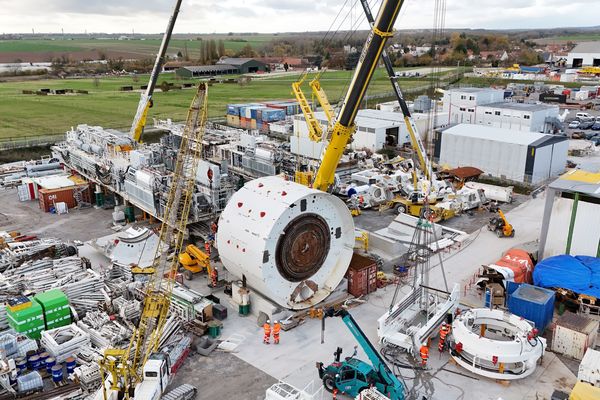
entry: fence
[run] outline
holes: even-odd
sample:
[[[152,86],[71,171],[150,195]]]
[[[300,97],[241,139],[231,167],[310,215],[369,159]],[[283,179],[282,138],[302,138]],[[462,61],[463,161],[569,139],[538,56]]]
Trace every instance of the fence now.
[[[30,136],[10,137],[4,138],[0,138],[0,151],[34,147],[43,146],[47,146],[52,145],[65,139],[65,133],[61,134],[55,134]]]

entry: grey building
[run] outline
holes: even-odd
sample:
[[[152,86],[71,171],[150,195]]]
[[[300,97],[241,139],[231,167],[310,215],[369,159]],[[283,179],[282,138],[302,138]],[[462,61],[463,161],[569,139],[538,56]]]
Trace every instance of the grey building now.
[[[192,78],[212,76],[218,75],[239,74],[239,69],[233,65],[223,64],[218,65],[192,66],[186,66],[176,69],[176,75],[183,78]]]
[[[568,150],[568,141],[566,137],[545,134],[534,132],[519,131],[471,124],[459,124],[437,131],[435,139],[434,157],[441,164],[446,164],[451,167],[458,167],[469,166],[479,168],[488,176],[501,179],[505,179],[515,182],[522,182],[534,185],[561,174],[565,169]]]
[[[236,67],[238,69],[238,73],[244,74],[248,73],[265,72],[267,71],[267,64],[252,58],[223,58],[216,63],[216,65],[228,65]]]

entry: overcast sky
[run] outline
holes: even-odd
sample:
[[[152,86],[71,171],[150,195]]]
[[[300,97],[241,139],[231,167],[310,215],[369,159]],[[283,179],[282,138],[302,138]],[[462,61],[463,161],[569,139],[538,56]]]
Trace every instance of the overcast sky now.
[[[158,33],[164,30],[175,0],[0,0],[0,33],[18,33],[43,32],[60,33],[62,28],[66,32],[81,33],[86,32],[129,33],[133,30],[139,33]],[[354,11],[341,26],[342,30],[350,29],[352,19],[355,23],[362,14],[357,0],[184,0],[175,29],[175,33],[278,32],[327,30],[342,6],[346,4],[339,21],[347,14],[351,4],[355,4]],[[597,2],[593,0],[447,0],[446,28],[484,28],[488,29],[521,28],[581,27],[599,25]],[[395,28],[431,28],[433,24],[433,12],[434,0],[406,0]],[[370,0],[373,4],[378,3],[382,0]],[[367,28],[364,22],[360,28]]]

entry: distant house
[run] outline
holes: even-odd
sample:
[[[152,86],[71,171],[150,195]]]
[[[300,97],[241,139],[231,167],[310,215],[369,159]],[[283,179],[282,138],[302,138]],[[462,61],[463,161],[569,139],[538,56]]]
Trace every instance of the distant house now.
[[[495,61],[506,61],[509,57],[507,52],[505,51],[480,51],[480,56],[482,60]]]
[[[225,65],[232,66],[238,69],[238,73],[244,74],[248,73],[265,72],[267,71],[267,64],[257,59],[253,58],[223,58],[217,62],[216,65]]]
[[[218,65],[190,66],[186,66],[176,69],[176,75],[183,78],[195,78],[211,76],[220,75],[239,74],[239,69],[233,65],[223,64]]]
[[[578,68],[584,66],[600,66],[600,42],[581,42],[567,54],[567,65],[573,68]]]

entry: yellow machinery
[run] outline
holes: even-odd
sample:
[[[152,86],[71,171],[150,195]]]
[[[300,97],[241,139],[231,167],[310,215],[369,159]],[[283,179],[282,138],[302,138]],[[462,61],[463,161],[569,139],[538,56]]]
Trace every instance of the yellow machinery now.
[[[130,399],[135,388],[142,380],[141,372],[150,357],[156,354],[170,307],[171,297],[179,264],[178,257],[168,258],[170,251],[163,251],[158,245],[153,266],[155,272],[150,276],[145,288],[145,299],[140,321],[126,349],[107,349],[99,363],[103,383],[107,373],[111,376],[104,388],[104,400],[108,398],[107,391],[112,399],[114,392],[119,392],[119,398]],[[195,189],[196,174],[201,154],[201,145],[207,117],[207,86],[201,82],[190,106],[173,174],[163,220],[160,231],[160,242],[168,244],[176,254],[181,252],[189,213]]]
[[[292,83],[292,89],[295,96],[299,104],[306,121],[308,127],[309,133],[309,138],[313,141],[318,142],[323,139],[323,131],[319,121],[317,120],[311,107],[306,97],[301,89],[301,86],[307,78],[308,74],[306,71],[297,82]]]
[[[177,18],[182,0],[176,0],[176,3],[164,34],[149,80],[146,90],[141,96],[137,111],[132,124],[130,132],[131,137],[137,142],[139,143],[146,123],[148,111],[153,105],[152,97],[158,78],[159,73],[162,68],[169,42],[171,37],[175,22]]]
[[[390,201],[389,207],[395,209],[398,214],[406,213],[416,217],[423,217],[433,222],[440,222],[451,218],[455,216],[454,211],[435,206],[437,200],[433,199],[429,199],[427,208],[423,200],[414,202],[408,199],[401,197],[397,197]]]
[[[312,94],[313,100],[316,98],[326,115],[329,124],[333,123],[335,116],[335,111],[333,107],[330,103],[326,94],[320,83],[320,78],[322,74],[327,70],[322,68],[321,70],[313,79],[309,84],[312,90]]]
[[[355,130],[354,120],[380,57],[389,37],[393,36],[393,26],[397,18],[399,10],[403,4],[403,0],[383,0],[379,13],[366,42],[342,106],[334,125],[328,135],[331,139],[328,144],[316,175],[313,187],[326,192],[334,182],[336,168],[343,153]]]
[[[585,66],[587,67],[583,67],[577,71],[578,74],[594,76],[600,76],[600,67],[594,66]]]
[[[310,171],[295,171],[295,177],[294,181],[307,187],[311,185],[314,178],[314,172]]]
[[[323,130],[321,125],[315,116],[311,106],[301,88],[301,86],[308,77],[308,70],[301,75],[300,79],[292,84],[292,90],[296,98],[299,103],[307,124],[309,132],[309,138],[313,141],[318,142],[323,140]],[[312,98],[317,100],[325,113],[329,124],[331,124],[335,117],[335,113],[334,109],[331,105],[325,92],[321,85],[319,80],[325,69],[322,69],[311,81],[309,84],[312,90]]]
[[[184,277],[188,280],[192,280],[194,274],[205,270],[210,277],[211,271],[211,264],[210,255],[203,251],[193,244],[186,246],[185,251],[179,254],[179,261],[184,270]]]
[[[498,208],[498,217],[491,218],[487,226],[488,230],[496,233],[499,238],[506,237],[514,237],[515,233],[515,230],[511,224],[507,220],[504,213]]]

